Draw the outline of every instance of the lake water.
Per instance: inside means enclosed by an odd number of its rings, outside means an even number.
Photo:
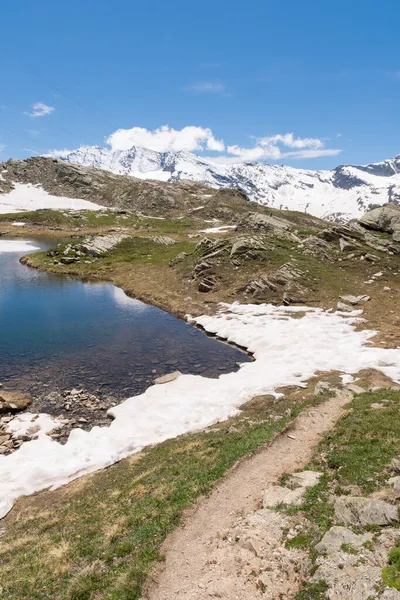
[[[44,390],[82,388],[92,393],[99,391],[110,394],[120,399],[143,392],[157,376],[177,370],[212,377],[237,369],[236,363],[252,360],[246,354],[235,348],[214,339],[163,311],[126,296],[124,292],[110,284],[90,283],[43,273],[20,264],[19,259],[28,249],[4,252],[5,244],[10,248],[11,240],[0,240],[0,380],[6,388],[28,391],[34,394],[42,394]],[[48,249],[54,242],[32,241],[37,246]]]

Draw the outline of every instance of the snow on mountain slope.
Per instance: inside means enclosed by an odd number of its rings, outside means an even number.
[[[121,175],[128,175],[144,179],[153,179],[172,182],[182,180],[193,180],[215,188],[230,187],[239,188],[251,199],[259,203],[282,209],[297,210],[333,220],[345,220],[358,217],[365,212],[370,204],[383,204],[389,202],[400,202],[400,156],[377,163],[361,166],[340,166],[331,171],[314,171],[261,163],[221,164],[188,152],[160,152],[138,147],[133,147],[125,151],[113,151],[106,148],[85,146],[62,157],[68,162],[105,169]]]
[[[85,200],[62,197],[49,194],[40,186],[29,184],[14,183],[14,188],[9,192],[5,194],[0,194],[0,214],[37,210],[38,209],[58,209],[81,210],[99,210],[105,207]]]

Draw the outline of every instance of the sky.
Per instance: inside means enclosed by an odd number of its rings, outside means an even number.
[[[180,0],[141,2],[130,0],[69,0],[63,3],[52,0],[3,0],[0,36],[0,160],[75,149],[82,145],[97,145],[123,150],[135,144],[161,151],[189,150],[220,162],[262,161],[316,169],[332,168],[340,164],[360,164],[382,160],[400,154],[400,39],[398,35],[400,1],[340,0],[228,0],[192,2]]]

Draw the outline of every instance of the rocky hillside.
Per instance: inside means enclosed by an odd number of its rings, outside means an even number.
[[[60,160],[42,157],[34,157],[23,160],[12,159],[5,163],[0,163],[0,206],[5,195],[13,189],[15,183],[27,185],[39,185],[47,192],[56,196],[86,200],[101,206],[137,211],[154,216],[171,216],[198,215],[206,219],[220,218],[230,221],[234,215],[248,210],[249,201],[241,191],[230,189],[211,189],[195,182],[185,181],[173,183],[154,181],[147,181],[115,174],[108,171],[69,164]],[[44,206],[34,206],[31,208],[44,208]]]
[[[342,221],[361,216],[371,204],[396,203],[400,201],[400,156],[377,163],[362,166],[342,165],[330,171],[297,169],[285,166],[271,165],[259,162],[236,164],[220,164],[188,152],[160,152],[138,147],[133,147],[125,151],[113,151],[105,148],[89,146],[80,148],[68,154],[62,159],[70,163],[105,169],[118,174],[129,175],[139,178],[173,182],[186,180],[195,181],[213,188],[236,188],[243,192],[251,199],[265,205],[277,208],[307,212],[319,217]]]

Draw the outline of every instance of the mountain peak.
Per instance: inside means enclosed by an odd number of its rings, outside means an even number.
[[[84,146],[63,157],[67,162],[104,169],[120,175],[127,175],[143,179],[153,179],[169,182],[184,180],[195,181],[214,188],[229,187],[239,189],[252,200],[262,204],[278,208],[307,212],[319,217],[344,220],[359,217],[371,204],[400,203],[400,155],[380,162],[357,166],[353,165],[341,165],[330,171],[298,169],[281,165],[273,165],[260,162],[251,162],[231,164],[216,162],[187,151],[161,152],[138,146],[133,146],[126,150],[113,150],[96,146]]]

